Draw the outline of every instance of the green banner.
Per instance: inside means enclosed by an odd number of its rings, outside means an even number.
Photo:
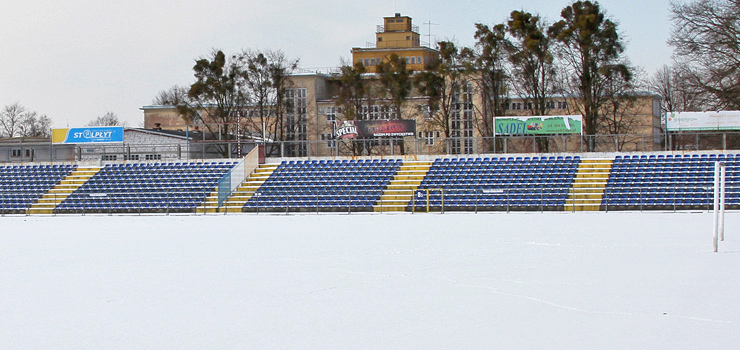
[[[495,117],[496,129],[496,135],[534,135],[557,134],[582,134],[582,116],[578,115],[568,115],[566,116],[544,116],[522,117]]]

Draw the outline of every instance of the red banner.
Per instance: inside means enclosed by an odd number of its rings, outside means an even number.
[[[381,120],[359,121],[345,121],[338,125],[335,131],[335,137],[340,139],[345,138],[363,138],[386,137],[397,137],[414,136],[416,133],[416,125],[415,120],[404,120],[398,119],[396,120]]]

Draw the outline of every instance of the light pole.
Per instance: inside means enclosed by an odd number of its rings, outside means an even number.
[[[334,157],[338,156],[338,140],[336,136],[336,126],[337,122],[335,118],[332,122],[332,147],[332,152]]]

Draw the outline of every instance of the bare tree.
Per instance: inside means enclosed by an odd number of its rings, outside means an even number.
[[[454,96],[459,96],[461,87],[466,84],[465,73],[462,67],[460,54],[457,47],[451,41],[442,41],[437,44],[440,55],[429,62],[425,71],[420,72],[415,76],[414,83],[418,91],[428,99],[430,124],[443,130],[445,138],[452,137],[451,123],[452,117],[459,106]]]
[[[288,59],[282,51],[264,51],[246,50],[235,56],[239,66],[240,72],[249,106],[239,115],[239,123],[246,123],[251,130],[259,133],[262,129],[268,134],[263,136],[268,139],[281,141],[292,140],[298,128],[306,124],[305,106],[294,106],[294,96],[289,96],[288,90],[292,87],[290,77],[298,67],[299,59]],[[267,154],[276,154],[279,150],[278,145],[271,142]],[[286,119],[286,113],[290,113],[290,117],[295,118],[291,121]]]
[[[27,109],[18,102],[5,106],[1,115],[0,116],[0,128],[1,126],[0,135],[3,137],[15,137],[19,136],[20,125],[25,114],[28,113]]]
[[[679,63],[677,63],[672,66],[665,65],[656,71],[654,75],[650,78],[648,82],[650,90],[654,91],[663,97],[661,108],[662,112],[700,111],[709,108],[711,98],[708,95],[705,90],[695,88],[689,84],[689,79],[685,78],[685,74],[691,74],[690,69]]]
[[[246,50],[234,55],[228,55],[220,50],[213,50],[210,55],[196,60],[193,70],[196,81],[188,87],[174,86],[167,90],[160,91],[153,101],[155,105],[175,106],[180,116],[186,123],[202,125],[208,133],[221,140],[254,138],[260,135],[266,140],[285,140],[290,133],[290,126],[285,121],[285,113],[293,107],[287,94],[291,83],[290,77],[298,67],[298,59],[289,59],[280,51],[262,51]],[[226,156],[227,148],[220,145],[213,145]],[[267,154],[274,154],[277,145],[273,144]],[[262,135],[263,129],[266,134]]]
[[[687,3],[671,2],[671,19],[673,23],[673,29],[668,43],[675,48],[674,55],[677,61],[688,69],[681,69],[682,78],[687,86],[694,88],[698,92],[709,93],[713,98],[708,101],[708,108],[719,109],[740,109],[740,15],[740,0],[698,0]]]
[[[32,111],[25,115],[20,125],[20,136],[25,137],[50,137],[50,130],[52,126],[52,121],[48,116],[44,115],[40,115]]]
[[[362,62],[358,62],[353,64],[345,63],[340,67],[341,73],[339,84],[337,103],[342,112],[343,119],[350,121],[360,120],[364,117],[363,107],[370,108],[371,103],[370,92],[371,81],[363,76],[366,72],[366,68]],[[342,142],[341,145],[348,149],[351,154],[357,156],[357,155],[370,154],[375,143],[362,139],[357,139],[346,143]]]
[[[546,28],[540,17],[524,11],[513,11],[510,15],[507,28],[512,40],[509,46],[509,58],[512,68],[512,85],[522,99],[532,116],[545,116],[550,108],[548,102],[555,90],[555,73],[554,58],[551,48],[551,40],[546,33]],[[547,137],[536,137],[536,143],[539,150],[545,152],[549,151],[549,141]]]
[[[391,119],[403,119],[402,113],[405,105],[412,91],[413,79],[412,80],[413,70],[407,69],[405,58],[401,57],[394,53],[389,56],[388,61],[384,61],[377,65],[377,71],[378,79],[387,97],[391,100],[391,107],[395,114],[391,114]],[[405,154],[405,144],[402,139],[398,141],[401,154]]]
[[[106,112],[106,113],[87,123],[86,126],[90,127],[101,126],[126,126],[126,122],[121,122],[119,119],[117,114],[111,111]]]
[[[185,87],[176,85],[169,89],[160,91],[157,95],[153,100],[153,105],[164,106],[176,106],[191,103],[190,99],[188,95],[189,89]]]
[[[509,48],[509,59],[512,65],[513,87],[523,99],[525,103],[531,103],[533,107],[528,109],[532,115],[546,115],[549,108],[546,103],[555,90],[554,83],[555,74],[554,57],[551,51],[551,40],[546,34],[546,28],[539,16],[522,11],[512,11],[507,28],[509,33],[513,39]]]
[[[480,23],[475,23],[476,29],[475,37],[477,41],[474,48],[466,48],[461,51],[461,55],[464,61],[464,65],[469,75],[475,83],[482,102],[480,106],[474,106],[479,117],[475,126],[484,138],[484,147],[491,151],[498,147],[494,145],[495,125],[495,117],[505,115],[505,106],[509,101],[510,81],[509,68],[507,64],[507,51],[510,44],[506,36],[506,25],[500,24],[490,27]]]
[[[402,113],[403,107],[410,96],[413,83],[412,75],[414,71],[407,68],[405,58],[401,57],[394,53],[385,61],[381,62],[377,67],[378,80],[384,89],[385,94],[391,101],[391,106],[395,113],[394,119],[403,119]]]
[[[50,130],[52,123],[50,118],[45,115],[40,115],[36,112],[30,110],[23,106],[18,101],[10,105],[6,105],[0,113],[0,137],[48,137],[50,134]]]
[[[226,55],[222,50],[214,50],[209,56],[196,60],[193,70],[196,81],[189,87],[187,100],[183,100],[176,106],[181,116],[186,123],[193,123],[202,124],[206,131],[215,136],[220,140],[227,140],[234,137],[230,133],[232,125],[248,102],[248,95],[242,75],[242,71],[238,61],[235,57]],[[214,144],[214,148],[224,156],[228,157],[228,148],[222,144]]]
[[[559,50],[559,56],[568,72],[566,76],[573,77],[570,81],[566,81],[565,90],[579,99],[578,107],[583,117],[585,135],[595,135],[599,129],[600,113],[609,96],[607,86],[618,80],[629,82],[632,77],[632,70],[624,62],[622,55],[624,48],[616,23],[609,19],[596,2],[586,1],[577,1],[563,9],[561,13],[561,20],[553,24],[548,30],[550,37],[560,43]],[[594,139],[589,137],[586,144],[587,150],[594,150]]]
[[[638,117],[634,112],[639,101],[639,93],[635,91],[644,86],[640,85],[645,81],[643,71],[632,67],[629,63],[625,62],[625,67],[629,67],[632,79],[626,81],[618,75],[607,75],[604,84],[604,101],[601,106],[598,123],[599,133],[611,135],[615,140],[616,151],[621,151],[626,144],[632,141],[640,140],[641,136],[636,135],[642,125],[642,118]],[[612,145],[605,145],[610,149]]]

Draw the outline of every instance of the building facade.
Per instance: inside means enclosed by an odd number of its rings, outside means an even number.
[[[340,96],[342,83],[340,74],[302,73],[291,76],[291,83],[285,92],[286,106],[281,120],[258,120],[250,113],[243,113],[236,138],[264,144],[268,156],[296,157],[419,154],[465,154],[515,152],[570,152],[584,150],[581,135],[553,135],[533,137],[521,135],[496,134],[491,126],[495,124],[494,117],[482,109],[484,96],[472,77],[451,90],[451,106],[444,117],[430,111],[428,98],[414,89],[404,101],[401,111],[396,110],[390,97],[383,93],[375,68],[394,54],[407,60],[407,69],[419,72],[424,69],[426,63],[438,56],[438,51],[420,45],[418,29],[410,17],[398,15],[384,18],[384,24],[377,27],[375,48],[352,48],[353,62],[365,65],[368,71],[361,77],[368,93],[352,108]],[[603,111],[603,134],[619,134],[619,136],[600,138],[598,142],[608,151],[633,150],[659,150],[663,139],[660,118],[660,96],[650,93],[636,92],[616,109]],[[359,120],[369,121],[394,119],[414,120],[416,129],[414,135],[400,138],[382,137],[371,139],[337,139],[336,129],[346,121]],[[159,127],[172,130],[192,130],[203,126],[186,124],[173,106],[143,106],[145,128]],[[578,99],[554,94],[546,103],[546,115],[569,115],[580,114]],[[503,108],[505,116],[526,116],[535,114],[532,102],[525,97],[509,96]],[[358,109],[349,114],[347,108]]]

